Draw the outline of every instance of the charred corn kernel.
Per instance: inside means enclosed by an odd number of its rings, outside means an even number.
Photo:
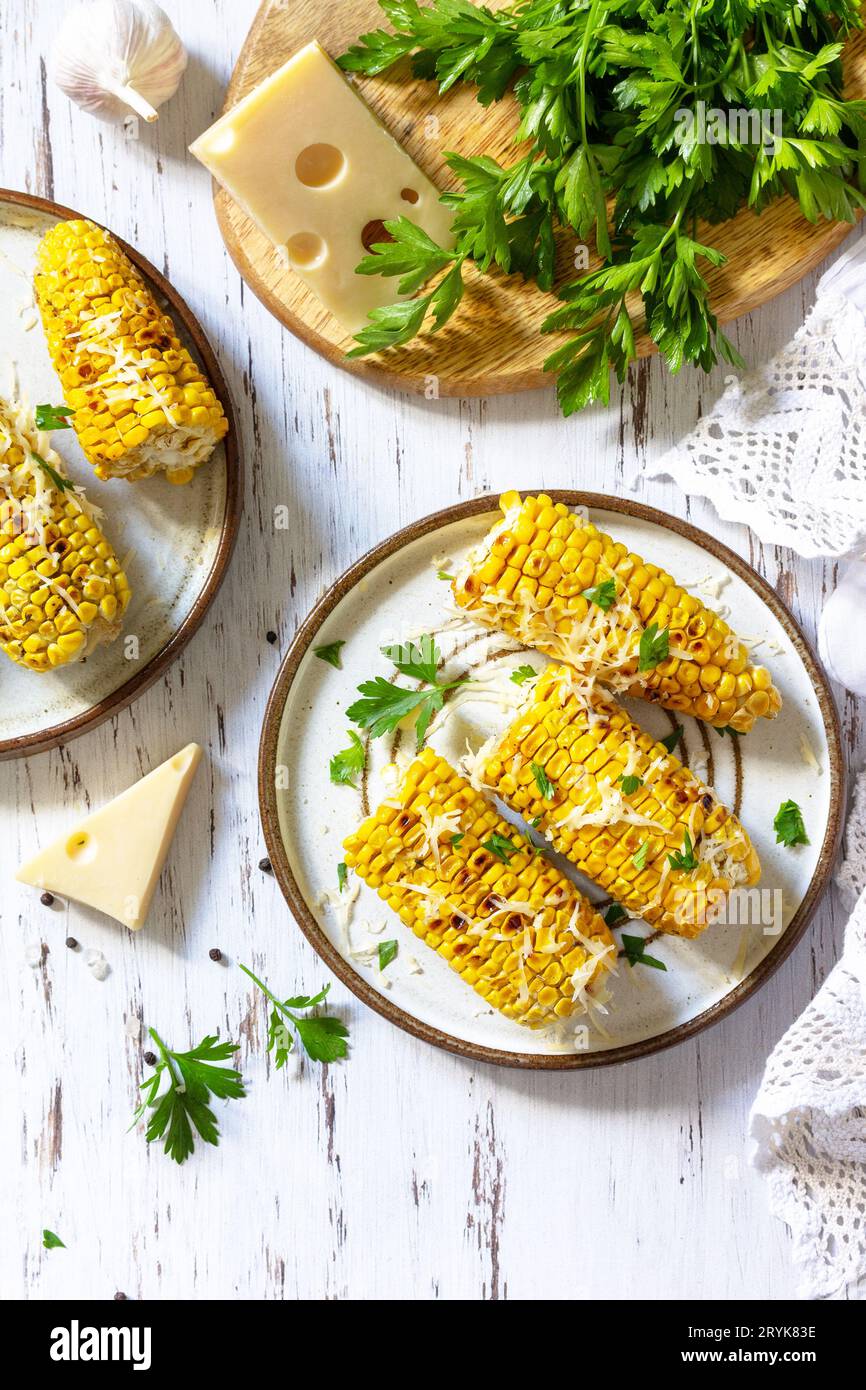
[[[14,662],[40,673],[84,658],[98,645],[116,638],[131,592],[110,545],[88,513],[83,498],[66,483],[60,458],[40,443],[32,418],[22,408],[0,401],[0,646]]]
[[[659,743],[638,728],[616,703],[595,697],[589,704],[574,683],[574,672],[566,666],[551,666],[538,679],[526,705],[495,745],[482,749],[476,771],[482,783],[540,829],[554,846],[631,913],[663,931],[694,938],[714,919],[722,921],[725,895],[734,888],[758,883],[761,865],[745,830],[713,793]],[[541,766],[554,787],[552,796],[542,797],[532,765]],[[624,776],[640,779],[637,788],[627,795],[621,787]],[[669,856],[682,857],[684,864],[672,864]],[[562,772],[562,752],[566,753],[568,768]]]
[[[605,1005],[607,994],[603,977],[616,966],[616,944],[605,922],[569,880],[544,859],[497,812],[494,806],[443,759],[427,748],[407,769],[397,792],[344,841],[345,862],[389,904],[411,930],[450,964],[490,1005],[516,1021],[538,1027]]]
[[[722,619],[679,586],[671,576],[637,556],[590,523],[544,495],[525,497],[510,491],[499,500],[504,516],[470,557],[453,582],[454,600],[484,626],[503,630],[518,640],[599,680],[613,690],[639,696],[714,724],[747,733],[757,717],[775,717],[782,703],[768,670],[751,664],[745,647]],[[639,670],[639,638],[651,623],[668,632],[670,658],[643,672]],[[585,593],[613,580],[615,606],[608,609],[590,601]]]
[[[160,472],[173,482],[188,481],[229,429],[224,412],[204,375],[180,341],[171,318],[159,308],[149,288],[111,235],[87,220],[59,221],[41,240],[37,253],[36,294],[52,360],[73,413],[71,419],[83,449],[100,479],[123,477],[132,482]],[[83,273],[98,258],[98,275]]]

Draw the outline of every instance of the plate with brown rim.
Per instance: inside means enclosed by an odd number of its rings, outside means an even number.
[[[393,764],[413,751],[407,736],[370,742],[367,774],[357,789],[330,784],[329,758],[348,743],[346,710],[364,679],[393,673],[379,648],[427,633],[435,635],[450,675],[470,674],[475,682],[430,728],[430,743],[453,763],[507,724],[521,695],[509,672],[528,659],[527,650],[456,617],[439,571],[452,572],[499,515],[493,499],[482,496],[420,520],[371,550],[339,578],[302,624],[279,672],[265,715],[259,758],[259,795],[266,841],[276,878],[301,929],[326,964],[357,996],[393,1023],[424,1040],[471,1059],[519,1067],[556,1069],[600,1066],[648,1055],[694,1035],[731,1012],[768,980],[803,935],[830,875],[841,836],[845,773],[837,713],[827,681],[794,618],[774,590],[737,555],[692,525],[628,499],[561,490],[550,494],[556,501],[588,509],[590,519],[634,550],[682,579],[691,575],[691,592],[724,614],[772,675],[783,696],[782,712],[741,739],[727,738],[687,717],[678,753],[742,818],[764,865],[760,892],[746,895],[736,923],[713,925],[694,942],[659,935],[651,947],[665,971],[620,963],[604,1026],[530,1030],[491,1010],[436,953],[427,949],[365,884],[351,881],[340,895],[337,876],[343,838],[393,789]],[[776,843],[772,821],[781,803],[792,798],[802,807],[810,843],[791,849]],[[644,701],[629,700],[629,713],[657,738],[677,727],[673,716]],[[376,963],[376,944],[385,938],[398,940],[398,955],[383,973]],[[313,649],[342,639],[341,670],[316,657]],[[600,892],[571,873],[596,901]],[[529,659],[538,670],[544,659],[531,652]]]
[[[40,676],[17,667],[3,655],[0,759],[26,756],[60,745],[102,723],[141,695],[178,656],[202,622],[226,573],[238,529],[242,505],[242,473],[236,425],[225,379],[200,324],[177,292],[147,260],[121,240],[120,244],[172,317],[181,338],[207,374],[226,411],[230,431],[190,484],[175,488],[158,478],[131,485],[120,480],[100,483],[85,460],[72,430],[53,435],[52,442],[68,466],[69,474],[105,512],[105,528],[125,566],[133,593],[121,636],[112,644],[97,648],[87,660]],[[71,209],[19,192],[0,190],[0,297],[6,329],[0,352],[0,395],[16,395],[32,404],[61,401],[62,389],[52,367],[33,300],[32,277],[37,242],[46,229],[61,219],[83,216]]]

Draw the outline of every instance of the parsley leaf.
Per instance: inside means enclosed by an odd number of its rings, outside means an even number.
[[[643,780],[639,777],[635,775],[624,775],[619,778],[623,795],[630,796],[643,785]]]
[[[644,840],[632,857],[632,865],[641,872],[646,866],[650,843],[649,840]]]
[[[515,669],[511,674],[510,681],[521,687],[527,680],[534,679],[538,674],[532,666],[528,664],[524,664]]]
[[[671,733],[659,739],[658,742],[666,749],[668,753],[672,753],[674,749],[682,739],[684,735],[684,729],[682,725],[678,725]]]
[[[774,819],[774,828],[776,832],[776,842],[781,843],[788,847],[810,843],[805,827],[803,816],[799,806],[794,800],[789,800],[782,803]]]
[[[733,740],[742,737],[742,732],[735,729],[730,726],[726,726],[720,727],[714,726],[717,733],[723,738],[727,735]]]
[[[382,973],[398,954],[398,943],[396,939],[392,939],[383,941],[378,944],[378,966]]]
[[[629,914],[619,903],[611,903],[602,915],[605,922],[609,927],[613,927],[624,921],[629,919]]]
[[[698,867],[698,862],[688,830],[684,829],[683,846],[681,850],[668,854],[668,860],[671,868],[686,871],[691,871]]]
[[[640,638],[638,670],[642,672],[654,668],[668,657],[669,645],[669,631],[666,627],[660,631],[657,623],[653,622],[646,627]]]
[[[157,1046],[161,1058],[152,1074],[140,1087],[143,1098],[133,1118],[133,1126],[150,1110],[146,1133],[147,1143],[163,1138],[165,1153],[180,1165],[195,1151],[193,1128],[204,1142],[216,1146],[219,1140],[217,1119],[208,1103],[210,1096],[220,1099],[244,1098],[245,1094],[241,1073],[225,1065],[239,1046],[232,1042],[219,1043],[215,1035],[208,1035],[194,1048],[182,1054],[169,1049],[154,1029],[150,1027],[149,1034]],[[160,1093],[161,1086],[166,1080],[168,1088]]]
[[[453,833],[450,840],[450,843],[453,848],[457,848],[461,843],[465,836],[465,832]]]
[[[606,612],[613,608],[616,603],[616,589],[615,580],[611,577],[595,587],[582,591],[582,596]]]
[[[241,964],[240,968],[256,984],[273,1006],[269,1021],[268,1052],[274,1051],[276,1069],[282,1069],[294,1047],[293,1028],[304,1050],[312,1060],[328,1063],[347,1057],[348,1028],[338,1019],[329,1015],[315,1015],[304,1018],[298,1017],[296,1011],[313,1009],[324,1002],[330,990],[330,984],[326,984],[315,996],[297,996],[281,1002],[271,991],[249,968]]]
[[[73,428],[67,417],[74,413],[73,408],[65,405],[55,406],[48,404],[36,405],[35,412],[35,423],[38,430],[45,432],[51,432],[56,430]]]
[[[53,1232],[47,1228],[42,1231],[44,1249],[48,1250],[56,1248],[66,1248],[65,1243]]]
[[[441,581],[447,581],[454,582],[455,576],[440,568],[437,572],[437,578]]]
[[[31,455],[38,465],[46,474],[57,489],[61,493],[74,490],[74,485],[71,480],[65,478],[50,464],[35,451],[31,451]]]
[[[342,669],[341,652],[341,648],[346,644],[345,640],[336,640],[336,641],[314,648],[314,655],[332,666],[336,669]]]
[[[622,937],[623,947],[623,952],[628,962],[629,966],[633,968],[637,964],[643,964],[659,970],[667,971],[666,965],[656,958],[646,954],[646,938],[630,935],[624,933]]]
[[[357,689],[362,698],[349,707],[346,715],[355,723],[368,730],[374,739],[394,730],[403,719],[414,714],[417,746],[421,747],[432,718],[443,706],[446,692],[468,683],[466,678],[445,682],[438,681],[438,672],[441,656],[432,637],[423,636],[419,643],[409,642],[381,648],[401,673],[426,683],[426,688],[411,690],[396,685],[381,676],[362,683]]]
[[[337,866],[337,872],[338,888],[340,892],[344,891],[347,885],[348,869],[345,862],[340,862]]]
[[[334,755],[329,762],[330,781],[334,784],[356,786],[356,777],[366,768],[366,750],[363,742],[354,730],[348,730],[347,734],[350,741],[350,746]]]
[[[518,846],[514,845],[512,841],[496,832],[493,832],[488,840],[482,843],[481,847],[503,862],[507,864],[512,856],[518,852]]]
[[[544,768],[533,761],[531,765],[531,769],[536,785],[541,796],[546,800],[552,799],[556,794],[554,785],[550,780],[546,773]]]

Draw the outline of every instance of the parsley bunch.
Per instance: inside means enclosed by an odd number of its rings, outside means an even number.
[[[376,738],[396,729],[403,719],[414,715],[417,748],[421,749],[433,716],[442,708],[448,692],[468,683],[466,678],[443,682],[439,680],[439,666],[443,658],[431,635],[423,635],[418,643],[411,641],[380,648],[382,652],[394,666],[399,674],[415,679],[420,685],[414,689],[399,686],[381,676],[361,683],[357,689],[362,697],[346,710],[348,718]],[[336,756],[345,759],[345,752]]]
[[[841,57],[845,37],[862,23],[856,0],[589,0],[517,0],[495,13],[468,0],[378,0],[392,28],[365,34],[339,61],[346,70],[375,76],[410,54],[414,75],[436,81],[442,94],[459,82],[472,84],[483,107],[513,90],[520,113],[515,138],[521,154],[509,165],[487,156],[445,155],[461,187],[442,196],[453,212],[454,248],[443,250],[405,216],[385,224],[392,241],[376,243],[357,271],[399,277],[400,292],[417,296],[373,311],[353,356],[401,345],[424,328],[440,329],[461,302],[465,262],[520,275],[552,290],[557,236],[595,242],[601,266],[557,288],[562,304],[547,317],[541,331],[570,335],[548,358],[564,414],[609,398],[611,370],[621,382],[635,354],[635,331],[645,326],[673,373],[689,362],[707,370],[719,359],[744,365],[719,327],[709,304],[706,270],[725,261],[697,222],[722,223],[746,205],[758,213],[779,195],[794,197],[806,218],[851,221],[865,205],[862,177],[866,147],[866,101],[843,99]],[[746,119],[716,121],[708,140],[706,113],[780,113],[781,129],[755,131]],[[416,293],[438,275],[432,289]]]

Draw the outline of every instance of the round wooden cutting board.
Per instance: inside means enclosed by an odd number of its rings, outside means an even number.
[[[405,390],[451,396],[496,394],[553,384],[541,365],[559,341],[538,331],[555,300],[518,277],[496,272],[483,276],[469,268],[465,299],[452,320],[436,336],[427,334],[402,348],[361,359],[346,359],[352,340],[300,280],[278,260],[272,246],[221,188],[215,195],[217,217],[226,246],[247,285],[286,327],[337,366]],[[446,151],[513,160],[516,105],[510,94],[486,111],[475,100],[474,89],[458,85],[441,98],[434,83],[412,79],[408,60],[381,77],[356,79],[358,90],[409,154],[441,189],[455,185],[444,159]],[[699,226],[698,237],[724,252],[727,264],[707,272],[713,308],[722,324],[758,307],[798,281],[844,239],[850,229],[845,223],[808,224],[791,198],[779,199],[758,218],[747,209],[722,227]],[[265,0],[258,12],[234,70],[223,109],[228,110],[302,46],[316,38],[335,59],[365,31],[388,26],[376,0],[340,0],[317,11],[304,0]],[[866,96],[866,35],[861,31],[849,42],[846,61],[847,96]],[[558,241],[557,284],[572,275],[575,238],[563,234]],[[645,333],[637,339],[641,357],[656,349]],[[490,9],[501,8],[505,0],[486,0]]]

